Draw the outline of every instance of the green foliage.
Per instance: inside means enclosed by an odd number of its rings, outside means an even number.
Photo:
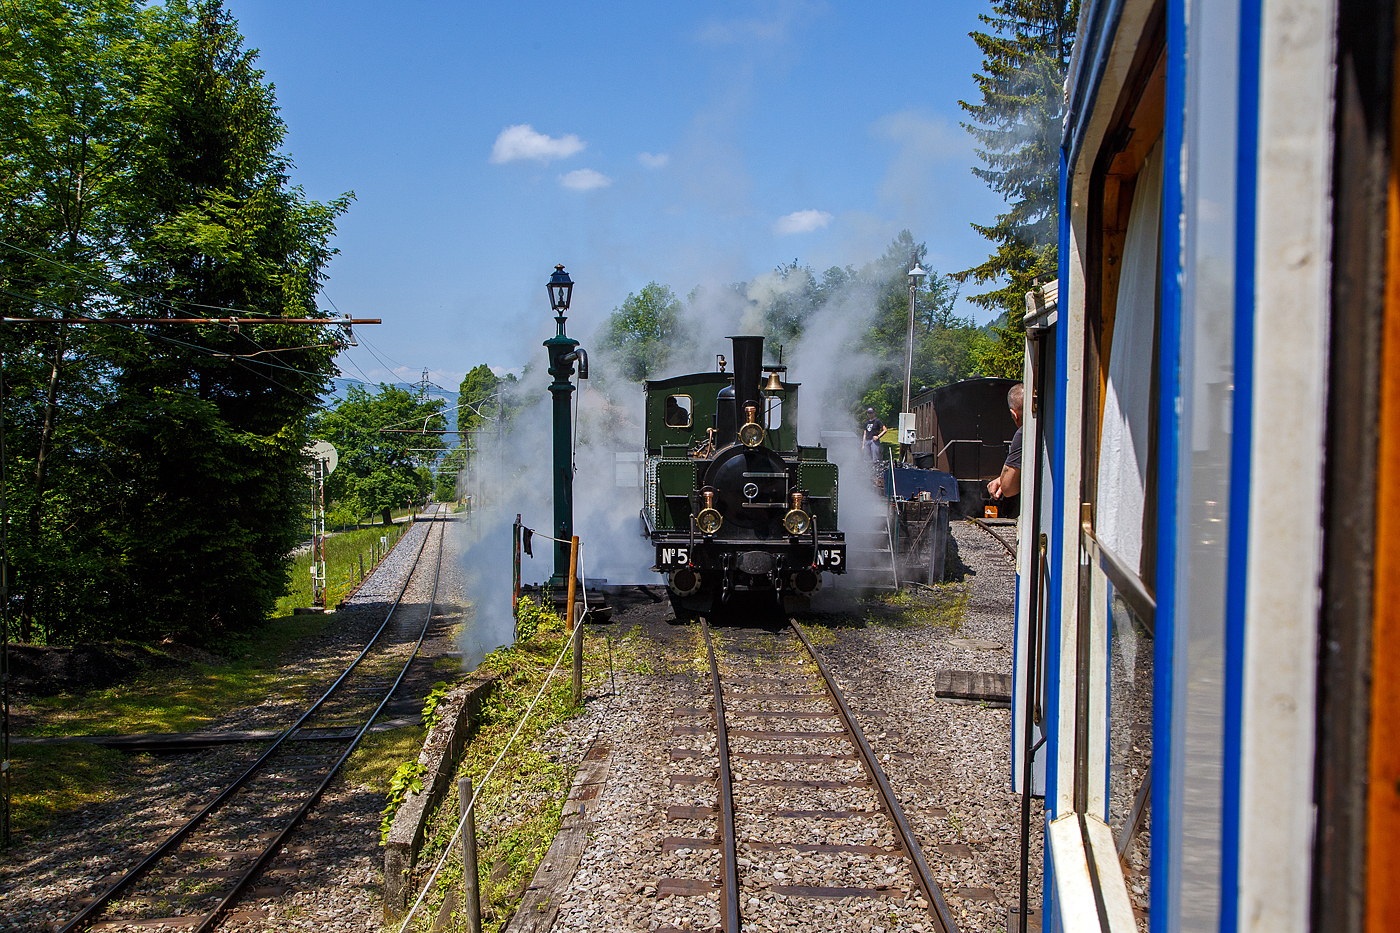
[[[645,285],[639,294],[630,293],[619,308],[615,309],[604,325],[598,340],[599,350],[613,360],[619,371],[629,380],[639,382],[666,372],[666,365],[673,347],[687,338],[680,318],[682,304],[669,287],[652,282]]]
[[[382,811],[381,830],[381,846],[386,842],[397,811],[408,795],[421,793],[424,788],[422,777],[425,770],[419,759],[415,758],[400,765],[391,777],[386,806]]]
[[[437,723],[440,717],[440,705],[442,700],[451,689],[451,685],[445,682],[436,682],[426,698],[422,713],[425,728],[430,731]]]
[[[407,390],[381,384],[373,395],[361,386],[349,386],[346,397],[333,407],[317,414],[311,424],[312,436],[332,442],[339,454],[339,466],[326,482],[327,499],[349,504],[357,516],[405,506],[405,502],[421,500],[433,487],[431,474],[419,467],[420,458],[411,448],[445,448],[439,434],[391,432],[381,428],[445,430],[444,401],[439,398],[422,399]]]
[[[982,103],[959,102],[974,121],[964,125],[979,143],[978,154],[985,166],[972,171],[1009,202],[1011,208],[988,225],[971,225],[997,246],[994,253],[981,264],[954,274],[958,282],[1000,283],[996,289],[969,298],[975,305],[1006,314],[1006,321],[993,329],[994,345],[979,351],[979,371],[986,375],[1020,376],[1024,334],[1024,295],[1038,283],[1057,275],[1058,198],[1058,152],[1063,116],[1063,85],[1074,38],[1079,0],[991,0],[992,14],[979,17],[991,30],[969,34],[983,54],[983,72],[975,77],[982,95]]]
[[[546,603],[537,603],[529,597],[522,596],[517,603],[516,618],[516,636],[518,641],[529,642],[541,637],[557,634],[564,630],[564,619]]]
[[[305,423],[332,375],[337,329],[279,326],[96,327],[56,323],[7,327],[0,337],[5,362],[8,468],[18,636],[58,643],[117,635],[149,639],[211,635],[258,625],[285,586],[286,555],[300,537],[307,490],[302,463]],[[181,318],[222,313],[323,318],[313,301],[332,251],[328,240],[349,196],[321,205],[287,184],[291,163],[278,152],[285,132],[271,88],[243,48],[233,18],[217,3],[152,5],[133,0],[29,0],[0,6],[0,313],[21,317],[139,316]]]
[[[1007,316],[1003,316],[1000,322],[990,325],[987,330],[978,334],[972,350],[975,371],[983,376],[1022,379],[1024,372],[1024,325],[1013,327],[1003,323]]]

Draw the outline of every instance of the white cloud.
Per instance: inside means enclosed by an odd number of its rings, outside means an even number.
[[[647,152],[638,153],[638,161],[645,167],[651,169],[659,169],[667,165],[670,160],[669,154],[654,154]]]
[[[725,19],[711,19],[698,30],[696,38],[703,43],[714,45],[726,45],[751,43],[768,44],[780,44],[788,41],[794,21],[810,20],[815,14],[824,11],[824,4],[803,2],[805,0],[780,0],[774,4],[765,4],[773,12],[766,18],[760,17]]]
[[[795,212],[780,218],[774,223],[773,228],[774,233],[780,236],[810,232],[827,226],[833,218],[833,214],[823,211],[810,209]]]
[[[568,188],[583,191],[609,186],[613,182],[610,178],[594,170],[585,168],[572,171],[559,177],[560,185]]]
[[[528,124],[511,125],[502,130],[495,141],[490,159],[491,163],[500,164],[523,159],[532,159],[543,163],[571,156],[584,149],[586,145],[576,134],[567,134],[557,139],[536,131]]]

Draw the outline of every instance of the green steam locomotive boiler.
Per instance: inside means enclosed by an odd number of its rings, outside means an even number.
[[[672,602],[679,618],[721,612],[737,593],[751,594],[745,601],[766,599],[788,611],[803,608],[822,585],[823,574],[846,572],[846,544],[838,522],[838,469],[822,446],[802,446],[797,439],[799,384],[784,381],[785,367],[762,365],[763,336],[733,336],[733,374],[725,372],[722,355],[716,372],[693,373],[645,383],[646,503],[642,513],[644,532],[655,546],[655,571],[666,574]]]

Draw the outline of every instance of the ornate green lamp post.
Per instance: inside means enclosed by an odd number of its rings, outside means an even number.
[[[560,539],[555,545],[554,573],[547,582],[553,593],[560,594],[569,583],[570,541],[573,534],[573,472],[570,421],[570,395],[575,391],[571,379],[574,373],[574,363],[579,362],[579,379],[588,378],[588,363],[586,351],[578,347],[578,342],[565,334],[566,312],[570,305],[573,283],[560,263],[547,284],[551,307],[556,314],[557,334],[543,342],[549,354],[550,366],[548,372],[555,378],[550,387],[553,398],[553,449],[554,537]]]

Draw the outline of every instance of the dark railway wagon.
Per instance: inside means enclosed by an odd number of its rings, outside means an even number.
[[[920,467],[945,471],[957,478],[960,495],[953,508],[956,513],[978,517],[1013,518],[1019,516],[1019,496],[994,501],[987,495],[986,482],[999,476],[1017,428],[1008,408],[1007,393],[1017,380],[1002,378],[975,378],[960,381],[920,394],[911,403],[916,419],[915,463]]]

